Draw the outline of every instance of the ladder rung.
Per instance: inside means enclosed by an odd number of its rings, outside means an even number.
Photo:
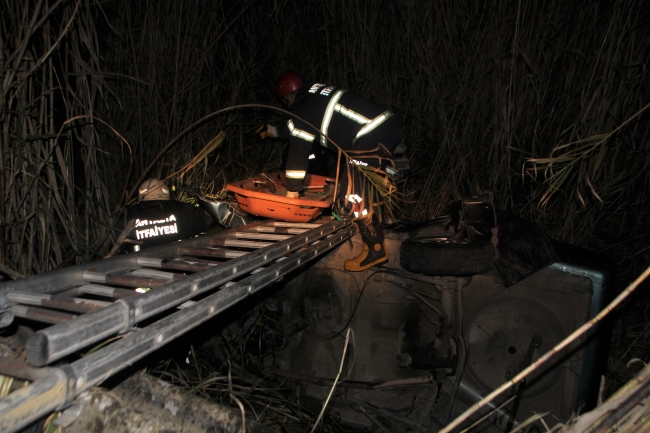
[[[191,263],[178,260],[174,260],[154,258],[137,258],[137,264],[144,267],[150,267],[163,269],[176,270],[190,272],[200,272],[209,268],[209,265],[205,264],[201,264],[197,262]]]
[[[244,251],[239,251],[217,248],[203,248],[181,247],[179,250],[179,254],[183,254],[219,258],[235,258],[243,256],[248,253]]]
[[[258,249],[273,245],[273,243],[269,242],[263,242],[249,241],[234,239],[214,239],[210,241],[212,245],[232,247],[238,247],[245,248]]]
[[[91,312],[102,308],[112,304],[109,302],[69,297],[63,298],[53,298],[51,295],[14,291],[7,293],[7,299],[11,302],[26,305],[37,306],[81,313]]]
[[[224,262],[222,262],[211,260],[204,259],[195,257],[181,256],[176,259],[176,260],[183,263],[196,264],[204,265],[208,267],[215,266],[220,264]]]
[[[66,299],[73,298],[77,297],[82,294],[79,290],[78,288],[74,288],[66,290],[60,292],[52,293],[51,295],[53,299]]]
[[[76,315],[37,307],[21,305],[18,305],[10,307],[10,311],[17,317],[28,319],[43,323],[54,324],[65,322],[78,316]]]
[[[121,274],[105,274],[87,271],[83,272],[84,281],[92,283],[103,283],[113,285],[132,287],[158,287],[167,284],[170,280],[156,278],[140,277],[135,275]]]
[[[274,227],[295,228],[299,228],[312,229],[318,227],[319,227],[323,224],[313,223],[297,223],[277,221],[272,222],[267,225]]]
[[[79,287],[75,289],[84,294],[86,294],[117,299],[120,299],[140,295],[133,290],[117,288],[95,284],[88,284]]]
[[[140,277],[157,278],[166,280],[171,281],[181,279],[185,276],[184,275],[168,272],[151,269],[139,269],[134,271],[127,274],[128,275],[134,275]]]
[[[287,239],[293,237],[290,235],[284,234],[261,233],[237,231],[236,234],[236,239],[257,239],[264,240],[279,241]]]
[[[289,234],[294,235],[303,233],[309,230],[308,228],[288,228],[259,225],[251,228],[245,228],[239,231],[242,232],[253,232],[268,233]]]
[[[24,380],[35,381],[46,376],[49,372],[51,368],[34,368],[25,362],[10,358],[4,357],[0,357],[0,374]]]

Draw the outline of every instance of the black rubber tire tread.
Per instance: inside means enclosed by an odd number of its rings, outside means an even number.
[[[495,249],[489,240],[484,241],[465,243],[443,243],[418,241],[417,237],[403,241],[400,248],[400,265],[405,269],[411,272],[432,276],[466,276],[484,273],[492,268],[495,257]]]

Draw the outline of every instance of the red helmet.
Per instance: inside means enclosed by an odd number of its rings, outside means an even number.
[[[302,87],[303,83],[300,77],[294,73],[288,72],[281,75],[276,81],[276,93],[278,97],[283,97],[289,94],[298,90]]]

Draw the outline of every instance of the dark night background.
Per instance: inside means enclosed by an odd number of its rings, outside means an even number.
[[[1,209],[0,263],[4,277],[33,274],[101,257],[113,244],[116,233],[110,228],[142,179],[154,176],[184,182],[211,196],[223,196],[225,183],[279,166],[284,142],[260,140],[254,132],[260,125],[281,119],[281,113],[260,106],[215,112],[241,104],[279,105],[272,88],[276,77],[285,70],[297,71],[306,78],[350,88],[387,105],[404,120],[404,140],[414,173],[402,191],[399,215],[418,221],[444,213],[451,200],[492,189],[499,206],[540,224],[552,237],[609,255],[619,267],[619,286],[623,288],[648,266],[650,227],[649,116],[650,3],[643,1],[475,1],[471,2],[383,1],[258,1],[4,0],[1,21],[2,69],[0,165]],[[642,296],[630,303],[615,325],[609,376],[617,384],[631,374],[624,366],[631,357],[648,358],[648,302]],[[228,134],[224,143],[179,179],[178,173],[220,130]]]

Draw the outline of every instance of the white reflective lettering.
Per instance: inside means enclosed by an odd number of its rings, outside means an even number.
[[[326,86],[326,84],[318,83],[314,83],[310,88],[309,93],[314,93],[318,92],[319,89],[325,86]]]
[[[320,95],[327,96],[333,91],[335,87],[333,86],[327,86],[320,91]]]
[[[136,220],[136,227],[141,226],[154,225],[151,227],[140,230],[135,230],[135,236],[137,240],[178,233],[178,228],[176,223],[163,225],[166,223],[177,221],[176,217],[172,213],[170,216],[164,219],[156,220]]]

